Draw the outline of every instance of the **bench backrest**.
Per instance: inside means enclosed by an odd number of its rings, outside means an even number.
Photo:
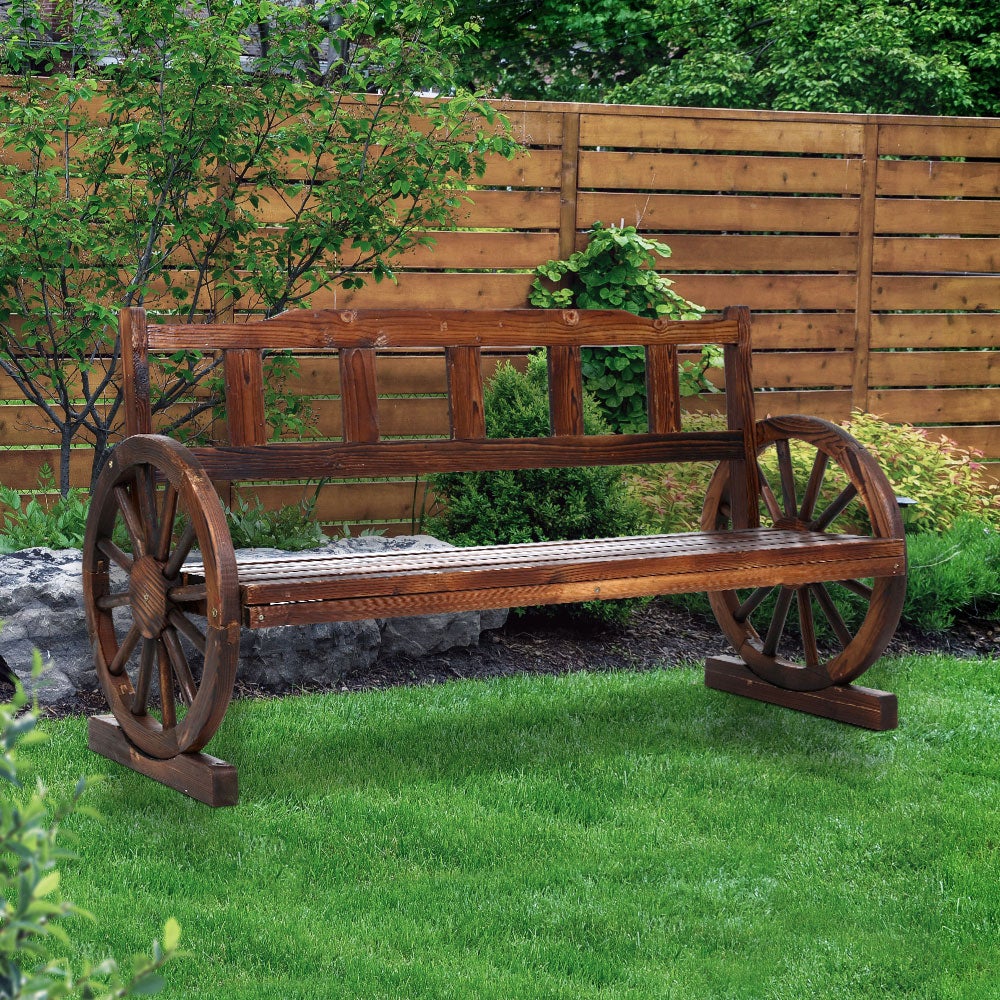
[[[733,482],[744,486],[731,498],[734,525],[757,523],[757,493],[749,309],[739,306],[725,309],[721,319],[679,322],[645,319],[617,310],[296,310],[265,320],[243,324],[162,325],[148,322],[143,308],[129,308],[120,313],[127,434],[151,432],[149,354],[183,351],[224,352],[228,445],[193,449],[211,478],[222,480],[247,480],[411,476],[434,472],[638,464],[691,460],[733,461]],[[343,433],[341,442],[267,443],[262,354],[267,350],[338,352]],[[442,348],[447,370],[450,438],[381,439],[375,361],[379,352]],[[527,439],[488,439],[485,426],[481,353],[484,348],[546,348],[548,358],[551,436]],[[648,430],[642,433],[598,436],[584,434],[581,348],[588,346],[643,346],[646,356]],[[728,430],[715,432],[681,432],[678,346],[723,345]]]

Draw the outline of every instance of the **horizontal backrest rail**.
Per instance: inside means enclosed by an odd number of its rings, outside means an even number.
[[[148,351],[259,349],[307,351],[364,348],[490,347],[507,348],[566,346],[615,346],[733,344],[740,338],[736,319],[708,320],[679,322],[638,317],[621,311],[516,309],[512,310],[296,310],[253,324],[171,325],[148,324]]]
[[[375,443],[280,443],[257,447],[192,448],[210,478],[220,480],[363,478],[422,475],[431,472],[466,472],[592,466],[634,465],[687,461],[719,461],[744,457],[743,432],[690,432],[679,435],[634,434],[516,439],[486,439],[469,443],[457,440],[385,440]]]

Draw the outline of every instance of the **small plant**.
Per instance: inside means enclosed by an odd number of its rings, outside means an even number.
[[[891,423],[871,414],[856,411],[844,427],[873,453],[897,493],[916,501],[907,518],[907,526],[918,532],[936,532],[948,530],[960,517],[979,518],[993,527],[1000,527],[1000,497],[994,484],[987,479],[978,460],[982,454],[961,446],[934,429]]]
[[[9,509],[3,516],[2,530],[0,530],[0,553],[35,547],[61,549],[82,547],[89,505],[87,491],[73,488],[64,496],[56,495],[45,501],[34,496],[25,503],[22,495],[12,488],[0,485],[0,502]],[[49,465],[43,465],[40,470],[38,492],[51,494],[56,490],[54,475]]]
[[[648,528],[657,533],[670,533],[699,530],[702,509],[709,482],[718,463],[714,462],[679,462],[662,465],[637,466],[629,475],[629,480],[637,497],[645,509]],[[681,420],[684,432],[714,431],[726,428],[725,418],[717,415],[686,413]]]
[[[973,518],[958,518],[951,528],[940,534],[927,533],[908,536],[908,588],[903,612],[904,620],[930,632],[948,630],[961,613],[997,618],[1000,607],[1000,534],[995,527]]]
[[[11,701],[0,704],[0,998],[7,1000],[52,1000],[66,996],[103,1000],[159,992],[163,984],[158,970],[176,953],[181,929],[172,917],[165,923],[162,946],[154,940],[151,957],[137,959],[132,973],[126,980],[111,958],[95,966],[85,964],[79,977],[72,971],[68,959],[46,960],[54,943],[67,948],[73,944],[59,921],[67,916],[91,916],[58,896],[60,878],[57,863],[73,856],[56,844],[60,825],[76,808],[87,783],[81,778],[71,795],[52,804],[50,794],[40,782],[31,793],[22,788],[18,750],[44,738],[36,729],[36,712],[26,709],[27,697],[19,684]],[[41,658],[36,652],[35,671],[41,670]]]
[[[299,551],[319,547],[327,541],[321,527],[314,517],[315,506],[321,489],[326,481],[322,480],[311,497],[305,497],[297,504],[289,505],[273,510],[265,508],[258,496],[251,501],[239,495],[226,513],[234,548],[269,547],[290,551]]]
[[[635,227],[606,227],[596,221],[590,230],[588,246],[562,261],[549,261],[535,269],[536,276],[529,298],[532,304],[544,308],[621,309],[643,317],[691,320],[700,318],[705,308],[688,301],[671,289],[672,282],[654,269],[656,257],[668,258],[672,253],[668,245],[640,236]],[[639,431],[646,428],[645,355],[641,347],[607,348],[584,348],[582,364],[586,387],[594,394],[608,423],[617,431]],[[682,396],[715,390],[706,377],[709,368],[722,366],[721,348],[706,345],[699,362],[687,362],[680,367],[680,385]]]
[[[620,469],[602,467],[437,474],[430,477],[430,485],[442,510],[429,519],[428,528],[435,535],[459,545],[501,544],[642,534],[644,528],[642,507],[631,493]],[[524,375],[508,364],[501,366],[483,395],[488,436],[495,438],[540,437],[549,434],[549,418],[546,362],[542,356],[531,357]],[[584,606],[590,615],[609,620],[626,618],[634,602],[591,602]],[[607,433],[607,427],[593,399],[585,394],[584,423],[586,433]]]

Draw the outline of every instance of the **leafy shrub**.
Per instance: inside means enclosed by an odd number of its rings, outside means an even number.
[[[843,426],[873,453],[897,493],[916,501],[907,516],[908,526],[919,532],[935,532],[947,530],[961,517],[979,518],[989,525],[1000,528],[1000,497],[994,484],[983,475],[982,466],[975,460],[982,455],[955,443],[939,431],[891,423],[871,414],[856,412]]]
[[[672,254],[668,245],[640,236],[635,227],[605,227],[598,221],[590,229],[588,246],[563,261],[549,261],[535,269],[536,276],[529,298],[532,304],[544,308],[621,309],[640,316],[678,320],[698,319],[705,310],[672,291],[672,281],[654,270],[656,256],[667,258]],[[586,388],[594,394],[608,423],[617,431],[640,431],[646,428],[645,354],[641,347],[583,348],[582,367]],[[705,347],[699,363],[688,363],[681,368],[681,392],[685,395],[714,390],[705,377],[708,368],[722,365],[721,348]],[[558,283],[569,277],[569,284],[552,288],[549,283]]]
[[[951,627],[959,613],[997,617],[1000,606],[1000,531],[979,519],[958,518],[951,528],[940,534],[927,533],[908,536],[908,586],[903,619],[928,631],[944,631]]]
[[[0,485],[0,502],[9,509],[3,516],[3,523],[0,532],[0,553],[41,546],[57,549],[82,547],[89,505],[87,490],[72,489],[67,494],[45,502],[34,496],[26,502],[16,490]],[[39,473],[39,492],[52,492],[56,487],[51,467],[44,465]]]
[[[436,474],[429,481],[442,509],[428,520],[428,531],[458,545],[502,544],[642,534],[644,525],[643,513],[619,469],[601,467]],[[549,434],[549,409],[545,358],[533,355],[524,375],[508,364],[500,367],[483,395],[488,436],[495,438],[540,437]],[[590,602],[585,606],[589,614],[608,619],[623,618],[634,602]],[[584,430],[591,434],[609,432],[593,400],[584,394]]]
[[[58,921],[70,915],[90,916],[71,903],[58,898],[59,874],[56,862],[72,857],[55,843],[61,822],[75,809],[87,783],[81,779],[71,795],[50,806],[51,796],[40,783],[32,793],[24,790],[20,781],[18,749],[39,741],[35,711],[24,711],[28,700],[19,685],[11,701],[0,704],[0,997],[11,1000],[47,1000],[51,998],[76,996],[99,1000],[159,992],[163,983],[157,971],[176,953],[180,930],[173,917],[164,926],[163,946],[153,943],[152,957],[137,959],[132,975],[124,980],[114,960],[107,960],[94,967],[84,964],[82,975],[76,977],[66,959],[46,960],[52,945],[71,946],[71,940]],[[40,670],[40,658],[36,653],[36,670]]]
[[[273,510],[265,508],[258,497],[254,497],[252,502],[243,497],[236,497],[232,507],[226,510],[227,519],[234,548],[270,547],[291,551],[299,551],[318,547],[327,540],[321,527],[314,518],[314,510],[322,481],[311,498],[304,498],[299,504],[289,505]]]
[[[650,530],[660,533],[670,533],[699,530],[702,509],[709,482],[718,463],[714,462],[682,462],[663,465],[648,465],[636,467],[630,474],[629,479],[635,494],[646,510],[646,519]],[[717,414],[683,414],[682,430],[695,432],[720,430],[726,427],[725,418]]]

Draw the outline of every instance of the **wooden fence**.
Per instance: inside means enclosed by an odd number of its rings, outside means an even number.
[[[318,292],[313,306],[509,307],[525,305],[534,265],[584,246],[592,222],[633,224],[674,248],[664,267],[680,293],[713,309],[742,302],[754,309],[758,414],[804,412],[842,421],[857,407],[899,421],[935,426],[964,445],[981,450],[1000,472],[1000,120],[833,115],[526,103],[501,105],[528,152],[511,162],[493,161],[454,231],[437,233],[435,247],[415,249],[399,260],[398,283]],[[387,434],[445,431],[444,365],[432,357],[394,358],[381,373]],[[327,487],[320,505],[324,520],[411,523],[414,483]],[[0,445],[30,446],[29,450],[3,452],[0,480],[21,488],[31,487],[48,441],[42,420],[26,406],[0,406]],[[334,358],[311,357],[304,360],[300,391],[314,397],[319,432],[333,436],[339,431]],[[89,479],[89,454],[82,449],[72,472],[81,486]],[[301,496],[301,487],[273,487],[269,503]],[[282,211],[263,201],[261,223],[280,226]],[[0,401],[13,402],[17,391],[0,376]],[[708,396],[694,404],[707,409],[716,402]]]

